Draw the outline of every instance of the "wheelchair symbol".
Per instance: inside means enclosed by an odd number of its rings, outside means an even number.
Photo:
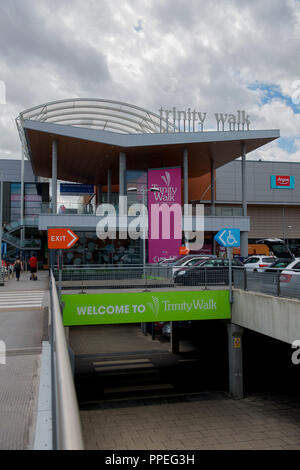
[[[231,231],[229,229],[229,232],[227,238],[227,245],[230,246],[231,246],[237,243],[237,241],[235,237],[233,236]]]
[[[239,230],[235,229],[231,229],[227,228],[229,229],[222,229],[216,234],[215,238],[217,242],[225,247],[234,247],[239,246],[240,242],[239,235]]]

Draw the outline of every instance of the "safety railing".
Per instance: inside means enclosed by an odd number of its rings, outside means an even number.
[[[251,291],[264,293],[277,296],[296,298],[300,299],[300,270],[296,269],[289,269],[267,268],[266,270],[254,271],[247,270],[246,268],[233,267],[233,287],[241,289]]]
[[[19,238],[7,232],[4,232],[2,236],[3,241],[5,241],[17,248],[27,250],[33,249],[34,250],[39,250],[41,247],[41,240],[37,239],[28,239],[22,240]]]
[[[53,434],[53,446],[54,450],[83,450],[84,448],[79,412],[68,348],[65,333],[56,285],[52,270],[51,269],[50,274],[51,312],[51,322],[50,326],[51,338],[52,393],[52,412]]]
[[[62,215],[69,214],[73,215],[80,214],[80,215],[85,214],[95,214],[96,210],[96,208],[95,204],[76,203],[66,202],[57,202],[57,214]],[[46,202],[48,203],[42,203],[41,208],[41,214],[51,214],[52,212],[52,207],[51,202]]]
[[[229,267],[188,267],[152,264],[141,265],[117,265],[63,266],[61,273],[61,280],[63,284],[63,288],[75,288],[82,287],[82,289],[94,288],[105,289],[123,289],[146,288],[173,288],[192,287],[207,288],[213,286],[228,286],[229,280]],[[59,281],[59,271],[57,267],[54,267],[54,275],[56,280]]]
[[[28,227],[37,227],[38,225],[38,216],[34,216],[36,217],[25,217],[22,224],[20,219],[11,223],[6,225],[5,228],[6,231],[11,233],[12,232],[17,230],[23,227],[23,226]]]

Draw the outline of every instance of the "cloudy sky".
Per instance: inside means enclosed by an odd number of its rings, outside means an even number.
[[[300,1],[295,0],[189,0],[0,0],[0,158],[20,158],[20,144],[14,120],[22,110],[47,102],[65,98],[90,97],[123,101],[157,112],[159,108],[195,109],[214,117],[214,112],[233,113],[244,109],[250,116],[252,129],[280,129],[281,139],[248,156],[254,158],[300,161]],[[213,122],[207,121],[207,129],[213,128]]]

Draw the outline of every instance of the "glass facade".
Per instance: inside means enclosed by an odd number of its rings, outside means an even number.
[[[237,216],[242,216],[243,214],[243,209],[240,207],[234,207],[220,206],[216,206],[215,209],[215,215],[218,216],[230,216],[228,217]]]
[[[143,202],[143,196],[145,205],[147,205],[147,171],[142,171],[128,170],[126,174],[127,186],[127,197],[128,207],[133,204],[137,203],[142,204]],[[136,189],[136,191],[129,191],[130,187]],[[143,189],[144,191],[144,197],[143,194]]]
[[[42,183],[25,183],[24,188],[24,216],[32,218],[37,216],[41,213],[42,203]],[[11,183],[10,208],[10,223],[20,220],[21,206],[21,183]]]
[[[139,264],[142,262],[141,257],[141,241],[128,239],[124,240],[113,240],[109,239],[105,240],[100,240],[97,236],[95,232],[75,232],[79,236],[79,240],[74,247],[64,252],[64,264],[69,265],[102,264]]]

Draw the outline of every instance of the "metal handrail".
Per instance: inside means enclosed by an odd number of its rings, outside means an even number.
[[[52,270],[50,271],[51,287],[51,305],[52,359],[53,382],[54,402],[53,406],[54,418],[53,420],[54,446],[57,450],[83,450],[84,446],[77,399],[74,384],[72,371],[62,318],[60,305],[55,281]]]

